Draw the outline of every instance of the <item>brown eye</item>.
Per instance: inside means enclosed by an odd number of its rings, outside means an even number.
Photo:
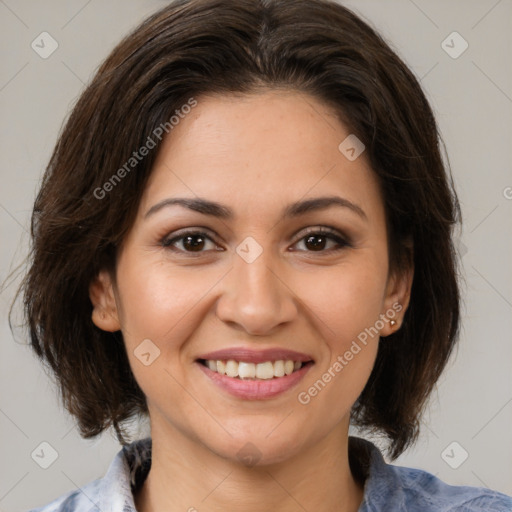
[[[190,253],[194,252],[197,253],[204,252],[205,247],[210,241],[212,246],[211,249],[215,249],[216,245],[212,239],[203,232],[190,231],[192,232],[185,232],[178,236],[162,240],[162,246],[178,252],[186,252]]]
[[[304,242],[305,252],[327,252],[339,250],[350,245],[345,239],[336,232],[329,230],[315,228],[317,229],[311,229],[309,233],[301,239],[300,239],[298,243]],[[327,247],[330,242],[331,246]]]
[[[205,242],[204,236],[196,235],[189,235],[183,238],[183,247],[188,250],[195,251],[200,251],[204,248]]]
[[[199,231],[186,231],[176,236],[164,238],[161,242],[162,246],[177,253],[194,253],[198,254],[212,250],[222,250],[205,232]],[[300,251],[309,252],[327,253],[349,247],[350,243],[335,231],[328,230],[320,228],[313,229],[298,241],[297,244],[303,242],[305,249],[300,249]]]
[[[306,238],[306,240],[305,244],[307,248],[313,250],[313,251],[322,250],[324,249],[328,238],[322,235],[311,235]]]

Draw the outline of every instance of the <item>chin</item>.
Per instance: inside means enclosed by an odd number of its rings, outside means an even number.
[[[208,444],[210,449],[219,456],[241,465],[248,467],[261,467],[281,463],[297,455],[300,451],[302,443],[302,438],[299,442],[295,442],[292,438],[281,431],[272,438],[272,433],[268,438],[265,433],[258,436],[250,435],[243,435],[235,439],[229,437],[225,440],[225,444],[213,446],[210,439]]]

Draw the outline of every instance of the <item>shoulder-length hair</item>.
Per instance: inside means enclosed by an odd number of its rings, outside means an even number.
[[[92,306],[88,292],[89,284],[101,269],[115,269],[116,250],[130,228],[160,144],[153,135],[160,126],[170,133],[169,119],[193,98],[206,94],[243,94],[265,89],[286,88],[310,94],[332,108],[347,127],[364,143],[368,160],[379,181],[385,203],[390,271],[404,270],[413,262],[415,270],[410,300],[401,329],[380,343],[373,371],[350,416],[354,425],[384,434],[389,439],[389,453],[393,460],[418,438],[420,416],[458,338],[460,297],[457,279],[457,258],[451,230],[460,219],[460,208],[449,169],[440,152],[441,140],[433,112],[417,79],[399,57],[369,25],[344,6],[329,0],[178,0],[148,18],[111,52],[75,105],[61,133],[45,173],[32,213],[30,266],[21,288],[32,347],[57,378],[64,407],[76,417],[82,437],[90,438],[113,426],[121,443],[127,444],[125,422],[148,413],[146,400],[131,371],[121,333],[100,331],[91,321]],[[148,143],[150,136],[157,147],[135,162],[133,153]]]

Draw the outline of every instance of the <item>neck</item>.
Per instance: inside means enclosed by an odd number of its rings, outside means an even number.
[[[272,510],[276,512],[288,512],[301,510],[357,512],[363,498],[363,485],[355,480],[350,470],[348,459],[348,424],[342,422],[330,434],[313,446],[303,449],[298,455],[279,463],[248,467],[236,461],[220,457],[201,444],[178,433],[170,439],[160,431],[152,430],[152,459],[150,471],[143,485],[135,497],[135,504],[138,512],[207,510],[211,512],[230,510],[235,504],[243,505],[244,512],[258,512],[262,510]]]

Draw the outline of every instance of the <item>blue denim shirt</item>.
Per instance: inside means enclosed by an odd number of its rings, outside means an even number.
[[[364,483],[364,498],[358,512],[512,512],[512,498],[499,492],[480,487],[460,486],[450,486],[426,471],[387,464],[378,448],[372,443],[363,439],[349,436],[349,461],[354,477]],[[141,486],[149,471],[151,463],[151,437],[125,445],[115,457],[104,477],[91,482],[79,489],[68,492],[47,505],[28,512],[136,512],[134,504],[133,493]]]

